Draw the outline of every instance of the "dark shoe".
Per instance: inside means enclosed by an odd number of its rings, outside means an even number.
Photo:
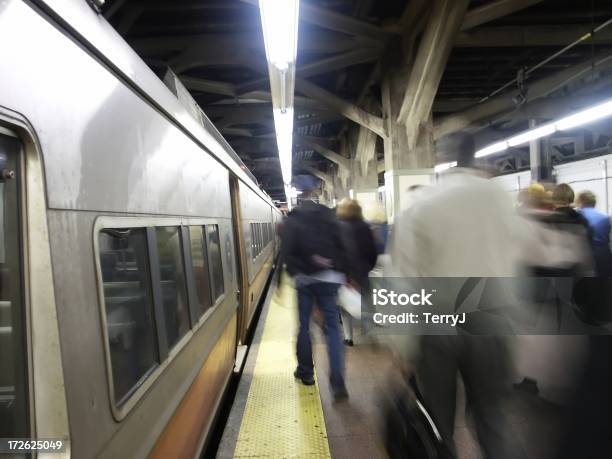
[[[315,383],[314,376],[312,375],[300,375],[297,369],[294,372],[294,377],[301,380],[302,383],[307,386],[314,385]]]
[[[349,397],[346,387],[343,385],[341,386],[336,388],[332,388],[333,397],[335,402],[340,402],[348,399]]]
[[[347,346],[348,346],[352,347],[354,344],[352,339],[344,339],[343,343]]]

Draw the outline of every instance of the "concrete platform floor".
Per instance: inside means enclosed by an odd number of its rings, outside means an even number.
[[[326,347],[321,329],[315,326],[313,330],[315,344],[314,355],[331,456],[335,459],[373,459],[386,457],[380,438],[381,412],[382,402],[392,380],[400,377],[389,349],[383,346],[369,344],[356,329],[354,347],[346,347],[346,378],[350,399],[345,402],[334,404],[329,385]],[[502,408],[509,418],[516,437],[517,447],[524,451],[528,459],[545,459],[554,457],[565,417],[563,408],[533,395],[515,391],[511,400]],[[460,378],[457,399],[457,411],[454,436],[459,459],[479,459],[484,458],[477,443],[472,420],[466,413],[464,390]]]
[[[327,355],[324,337],[321,329],[314,322],[312,326],[314,356],[317,374],[317,381],[331,457],[335,459],[374,459],[387,457],[380,442],[381,407],[393,378],[399,378],[397,363],[393,360],[391,351],[385,346],[374,344],[355,330],[355,347],[346,347],[346,380],[350,398],[346,401],[334,403],[329,386]],[[562,409],[535,396],[515,391],[512,399],[502,408],[508,415],[516,435],[517,448],[524,450],[528,459],[542,459],[553,458],[564,418]],[[242,377],[217,457],[230,459],[238,454],[236,448],[249,392],[251,387],[265,322],[270,311],[270,300],[276,296],[270,291]],[[455,426],[455,439],[459,459],[479,459],[483,457],[476,441],[471,420],[466,414],[463,389],[460,383],[458,390],[458,405]],[[294,353],[297,313],[294,318],[286,321],[286,348]],[[287,379],[287,384],[299,384],[290,376],[295,364],[294,359],[290,359]],[[303,457],[288,450],[278,457]],[[305,457],[318,457],[314,451]],[[283,282],[284,288],[291,288],[288,283]],[[291,293],[284,291],[282,297]]]

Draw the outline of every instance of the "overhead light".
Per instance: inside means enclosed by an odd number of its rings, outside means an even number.
[[[274,122],[277,136],[277,144],[283,181],[286,185],[291,183],[292,160],[292,142],[293,120],[293,108],[291,108],[284,111],[284,112],[279,109],[273,109]]]
[[[455,161],[453,162],[442,163],[434,166],[434,172],[436,173],[440,173],[453,167],[457,167],[457,162]]]
[[[292,63],[295,63],[297,52],[297,38],[299,6],[299,0],[259,0],[259,5],[261,17],[267,60],[278,69],[283,70],[287,70]]]
[[[550,123],[533,129],[525,132],[513,137],[509,138],[507,141],[509,147],[514,147],[540,138],[551,134],[555,132],[556,130],[555,124]]]
[[[598,105],[561,119],[555,123],[557,130],[566,130],[580,126],[603,118],[612,115],[612,101],[608,101],[608,102]]]
[[[607,117],[612,116],[612,100],[611,100],[568,116],[556,121],[527,131],[507,139],[488,146],[476,152],[474,157],[479,158],[503,151],[510,147],[517,146],[552,134],[558,131],[569,130]]]
[[[286,193],[291,182],[292,168],[292,139],[294,110],[293,109],[297,47],[299,4],[299,0],[259,0],[259,5],[269,74],[272,99],[273,112],[281,170]],[[287,195],[289,204],[291,198]]]
[[[478,158],[503,151],[508,148],[507,141],[501,141],[503,142],[498,142],[488,146],[480,150],[475,153],[475,158]]]
[[[292,193],[292,189],[291,185],[287,184],[284,185],[286,198],[287,206],[288,210],[291,211],[293,206],[292,205],[292,199],[291,195]]]

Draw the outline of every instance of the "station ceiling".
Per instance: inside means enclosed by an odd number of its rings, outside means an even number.
[[[274,198],[284,198],[284,193],[276,148],[266,60],[257,1],[251,0],[106,0],[102,12],[115,28],[158,75],[163,76],[168,67],[175,72],[200,106],[253,173],[263,188]],[[296,84],[294,150],[294,173],[299,173],[303,164],[326,171],[331,164],[312,148],[311,141],[338,152],[343,138],[356,125],[324,101],[326,92],[378,116],[381,114],[381,73],[390,48],[400,46],[408,33],[419,32],[425,27],[432,2],[425,0],[301,0],[298,46],[297,79],[323,90],[323,97],[307,97]],[[612,2],[604,0],[472,0],[460,31],[456,38],[433,105],[434,122],[476,106],[506,83],[516,77],[520,70],[534,66],[612,17]],[[548,78],[602,55],[612,53],[612,26],[540,67],[529,75],[525,92],[529,97],[529,82]],[[484,140],[524,128],[530,115],[516,115],[499,120],[491,117],[477,120]],[[606,65],[596,69],[585,84],[598,92],[609,91],[611,78]],[[562,96],[574,91],[585,92],[584,86],[575,81],[549,90],[545,97]],[[612,134],[602,127],[597,138],[600,144],[609,144]],[[510,94],[518,85],[512,84],[498,95]],[[380,139],[376,154],[382,157],[382,143]]]

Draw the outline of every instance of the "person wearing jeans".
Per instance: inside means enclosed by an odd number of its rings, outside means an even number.
[[[347,282],[348,265],[347,256],[338,221],[333,210],[314,201],[313,194],[316,187],[316,179],[311,176],[296,176],[295,187],[302,191],[301,202],[287,217],[282,232],[281,259],[285,262],[288,273],[294,278],[297,294],[299,314],[299,328],[296,351],[298,363],[294,376],[307,386],[315,383],[310,332],[310,320],[313,308],[316,303],[324,317],[330,369],[330,383],[335,400],[339,401],[348,397],[344,379],[344,359],[337,301],[338,288]]]
[[[314,369],[312,354],[312,346],[310,334],[310,319],[313,306],[317,304],[324,319],[330,370],[330,381],[335,395],[344,388],[343,348],[338,319],[338,307],[336,303],[337,294],[340,284],[325,282],[317,282],[298,287],[299,330],[297,340],[297,351],[298,367],[296,372],[305,383],[313,379]]]

